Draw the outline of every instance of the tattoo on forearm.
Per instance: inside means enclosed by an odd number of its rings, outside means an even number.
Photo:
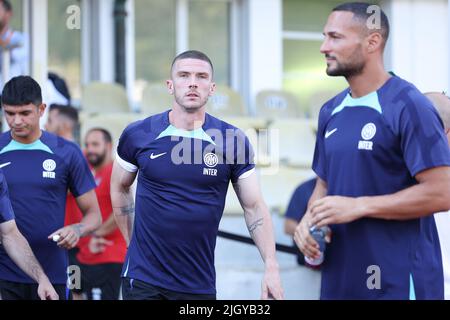
[[[82,230],[84,226],[82,223],[80,223],[72,225],[72,227],[78,236],[79,237],[83,236],[82,235]]]
[[[252,236],[254,232],[258,227],[263,225],[263,218],[261,218],[257,220],[253,223],[249,225],[247,225],[249,231]]]
[[[134,214],[135,210],[135,208],[133,204],[128,205],[123,207],[116,207],[113,209],[119,209],[118,212],[119,210],[118,214],[121,215],[125,216],[127,215]]]

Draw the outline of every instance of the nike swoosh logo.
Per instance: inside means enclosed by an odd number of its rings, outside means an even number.
[[[162,153],[154,155],[153,152],[150,156],[150,160],[151,158],[152,160],[157,158],[166,154],[168,152],[163,152],[165,153]]]
[[[0,164],[0,168],[6,167],[7,166],[11,164],[11,162],[7,162],[7,163]]]
[[[327,131],[325,134],[325,139],[327,138],[337,131],[337,128],[334,129],[330,131]]]

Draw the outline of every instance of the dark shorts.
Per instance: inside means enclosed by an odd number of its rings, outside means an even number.
[[[74,247],[74,248],[68,250],[68,258],[69,266],[70,266],[74,265],[79,266],[80,264],[76,257],[79,251],[79,249],[78,247]],[[69,290],[75,293],[80,294],[82,293],[80,289],[74,288],[73,288]]]
[[[126,278],[122,278],[122,296],[124,300],[216,300],[216,294],[194,294],[178,292],[158,287],[136,279]]]
[[[87,295],[88,300],[118,300],[120,291],[121,279],[122,264],[118,263],[107,263],[109,264],[88,265],[80,264],[81,274],[81,291]]]
[[[2,300],[40,300],[37,290],[38,290],[38,284],[32,284],[13,282],[4,280],[0,280],[0,294]],[[71,297],[70,292],[65,285],[52,284],[58,295],[60,300],[69,300]]]

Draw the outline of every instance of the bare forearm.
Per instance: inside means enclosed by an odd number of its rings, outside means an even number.
[[[10,232],[12,233],[2,238],[2,242],[5,249],[9,256],[16,264],[21,269],[29,276],[34,280],[39,283],[42,279],[47,278],[41,266],[34,255],[28,243],[24,237],[18,232]]]
[[[73,228],[75,228],[79,236],[82,237],[89,235],[98,229],[101,224],[101,217],[99,212],[94,210],[92,211],[88,211],[83,218],[80,223],[72,225]]]
[[[286,234],[293,236],[295,232],[295,230],[298,224],[298,222],[293,219],[289,218],[286,218],[285,221],[284,226],[284,230]]]
[[[274,267],[278,268],[275,255],[275,242],[272,221],[267,207],[263,201],[256,204],[253,207],[245,209],[245,218],[248,230],[251,236],[259,250],[263,260],[266,264],[266,267]]]
[[[116,190],[111,192],[111,197],[112,201],[114,218],[126,241],[127,245],[129,244],[131,237],[133,228],[134,220],[135,209],[133,197],[130,188],[123,188],[120,190]]]
[[[95,235],[100,237],[104,237],[108,235],[113,232],[117,228],[117,224],[115,220],[114,214],[111,214],[105,222],[95,231]]]
[[[380,196],[364,197],[357,198],[363,216],[367,217],[397,220],[407,220],[429,215],[437,212],[449,210],[450,206],[449,200],[450,196],[450,189],[445,180],[440,185],[430,186],[426,183],[422,184],[418,184],[393,194]]]

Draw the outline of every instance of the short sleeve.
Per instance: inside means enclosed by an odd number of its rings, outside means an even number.
[[[236,183],[239,178],[244,178],[252,172],[255,167],[254,158],[254,152],[250,142],[247,136],[240,130],[236,128],[236,136],[234,148],[234,161],[232,165],[231,179],[232,183]]]
[[[122,133],[119,139],[117,150],[117,155],[116,159],[119,165],[124,169],[129,172],[135,172],[138,170],[138,166],[136,156],[136,148],[134,143],[132,139],[129,139],[130,135],[131,135],[130,131],[132,130],[128,126]]]
[[[7,184],[4,176],[2,171],[0,169],[0,223],[3,223],[14,219],[14,214],[10,200],[9,195]]]
[[[312,168],[313,170],[322,180],[327,181],[327,173],[326,158],[324,144],[324,138],[326,126],[327,118],[324,106],[319,115],[317,136],[316,137],[316,141],[314,154]]]
[[[404,107],[399,117],[400,143],[404,159],[410,173],[413,176],[422,171],[433,167],[450,165],[450,154],[448,142],[444,132],[444,128],[441,120],[437,112],[428,100],[423,96],[418,95],[415,99],[410,101],[408,105]]]
[[[309,180],[301,184],[294,192],[290,200],[285,216],[286,217],[293,219],[297,221],[300,221],[307,209],[309,200],[311,196],[314,189],[316,183],[316,179],[312,179],[314,180]]]
[[[76,197],[80,196],[93,189],[95,189],[96,185],[95,180],[90,170],[86,160],[83,155],[81,151],[78,147],[74,146],[72,150],[72,155],[70,159],[69,166],[69,188],[72,194]]]

